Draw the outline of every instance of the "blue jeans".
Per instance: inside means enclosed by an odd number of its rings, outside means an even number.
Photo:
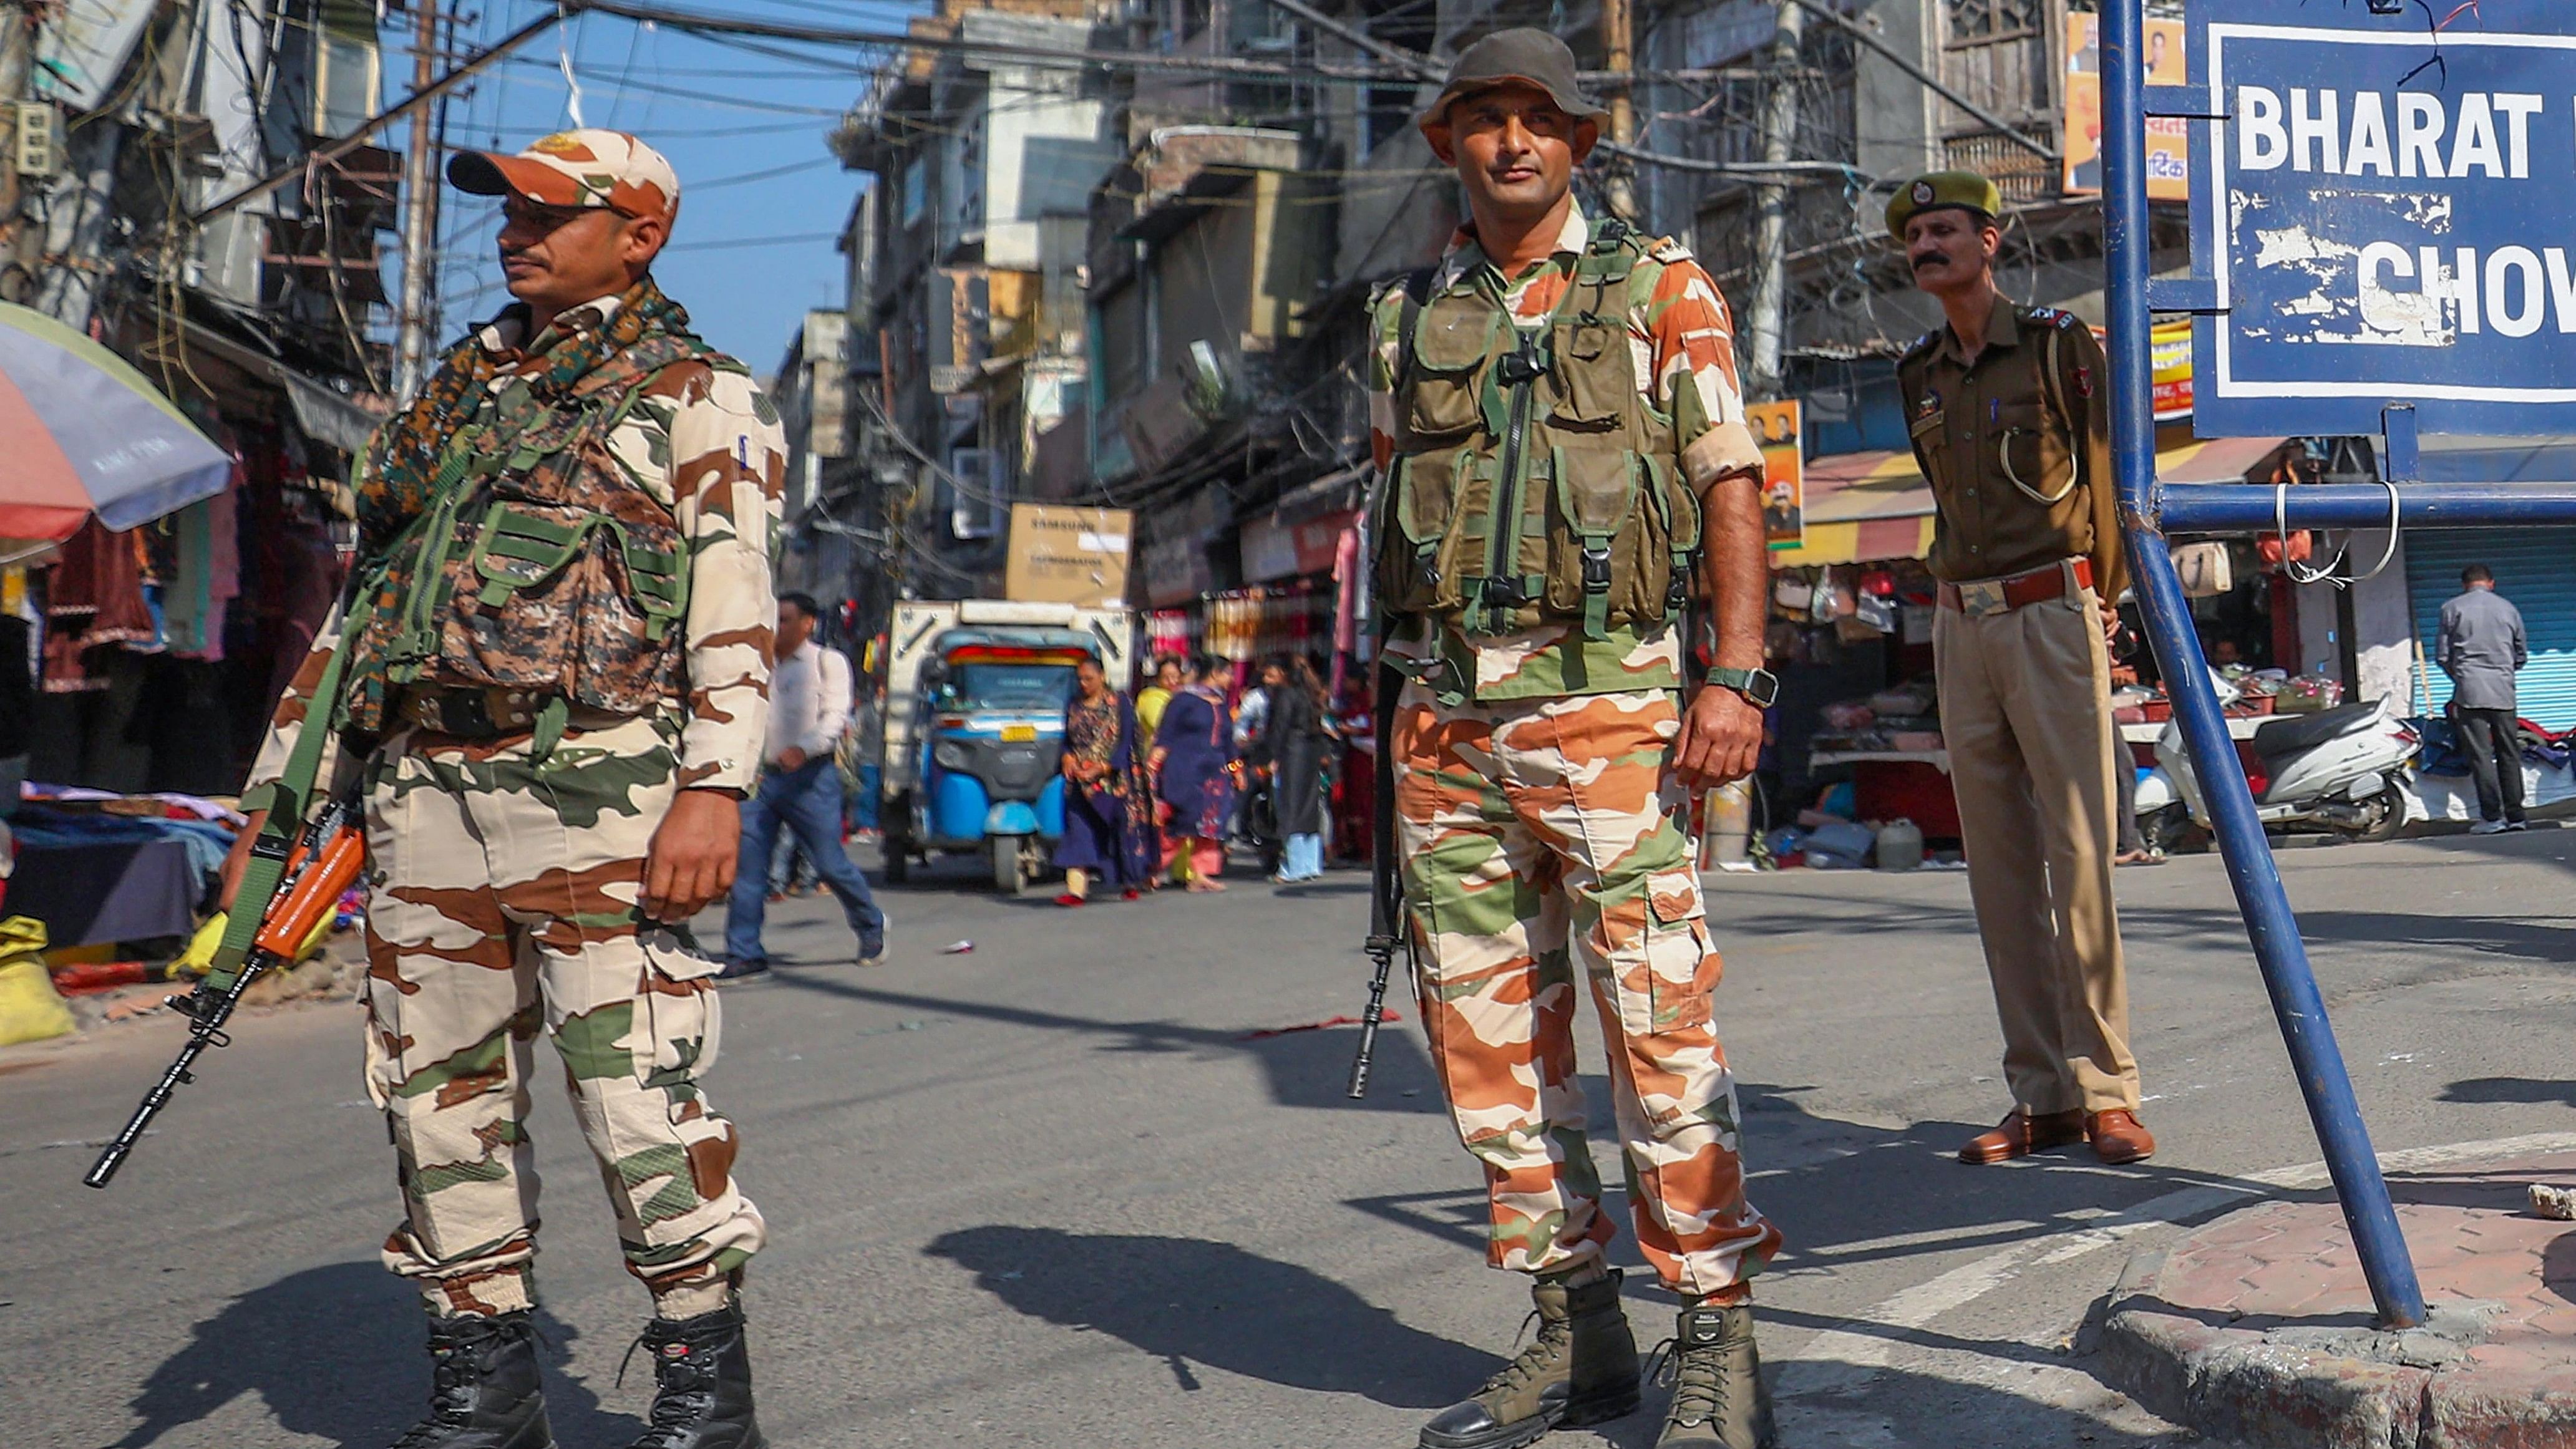
[[[857,786],[846,813],[853,829],[875,830],[880,828],[881,768],[876,763],[859,765]]]
[[[765,773],[757,791],[740,805],[741,839],[736,878],[729,897],[725,955],[732,961],[766,960],[761,938],[771,861],[782,827],[793,832],[824,883],[840,901],[864,952],[881,945],[885,923],[864,877],[840,842],[841,789],[830,757],[809,760],[797,770]]]
[[[1282,880],[1297,881],[1319,877],[1323,870],[1322,846],[1323,840],[1321,833],[1308,834],[1291,834],[1286,837],[1280,872]]]

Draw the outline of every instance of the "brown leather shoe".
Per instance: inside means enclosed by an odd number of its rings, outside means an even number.
[[[2085,1140],[2085,1115],[2079,1110],[2032,1115],[2017,1107],[1994,1128],[1971,1139],[1958,1151],[1960,1161],[1971,1164],[1993,1164]]]
[[[2100,1161],[2115,1165],[2134,1163],[2148,1159],[2156,1150],[2156,1140],[2131,1111],[2122,1108],[2087,1115],[2084,1124],[2085,1134]]]

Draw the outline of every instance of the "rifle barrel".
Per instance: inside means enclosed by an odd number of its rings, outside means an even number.
[[[107,1146],[82,1180],[87,1187],[106,1189],[151,1122],[175,1095],[176,1088],[190,1080],[189,1069],[208,1041],[194,1032],[154,1087],[146,1095],[111,1143]]]
[[[1346,1092],[1348,1099],[1357,1100],[1366,1098],[1376,1042],[1384,1014],[1384,1002],[1391,972],[1393,951],[1374,941],[1370,951],[1376,962],[1368,1000],[1363,1013],[1360,1036]]]

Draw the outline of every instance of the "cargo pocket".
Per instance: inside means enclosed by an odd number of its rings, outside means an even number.
[[[1557,324],[1552,343],[1555,392],[1550,409],[1551,424],[1583,431],[1606,431],[1620,426],[1631,398],[1636,397],[1635,366],[1625,326],[1604,321],[1568,321]]]
[[[1695,873],[1686,866],[1652,872],[1647,881],[1649,915],[1647,961],[1654,1032],[1661,1034],[1705,1028],[1711,1019],[1711,997],[1723,966],[1707,931],[1704,896]]]
[[[676,1124],[702,1115],[696,1077],[717,1059],[721,1032],[721,1003],[713,978],[721,964],[700,952],[689,937],[667,928],[648,926],[637,937],[645,959],[630,1047],[637,1081],[644,1089],[664,1092],[671,1121]]]
[[[1547,600],[1551,612],[1584,620],[1587,627],[1643,617],[1645,599],[1651,589],[1656,617],[1662,613],[1662,592],[1669,568],[1668,558],[1645,568],[1640,541],[1646,532],[1637,507],[1641,460],[1626,448],[1624,437],[1570,437],[1551,451],[1559,527],[1551,530],[1551,562],[1548,569]]]
[[[1386,608],[1398,613],[1427,612],[1439,607],[1444,591],[1454,594],[1442,558],[1450,534],[1460,471],[1472,465],[1470,450],[1462,447],[1397,457],[1392,464],[1384,502],[1384,524],[1378,532],[1376,584]]]
[[[1504,314],[1472,295],[1459,299],[1442,299],[1423,311],[1412,342],[1412,375],[1403,384],[1409,400],[1402,422],[1419,439],[1450,440],[1466,434],[1482,420],[1482,382]]]

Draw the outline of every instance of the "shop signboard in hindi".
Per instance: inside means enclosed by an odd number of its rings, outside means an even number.
[[[2062,186],[2069,195],[2098,195],[2102,185],[2102,115],[2099,50],[2099,16],[2088,11],[2066,14]],[[2188,199],[2189,122],[2153,117],[2147,123],[2147,187],[2150,200],[2182,201]],[[2145,22],[2147,80],[2150,85],[2182,85],[2187,77],[2184,21],[2149,17]]]
[[[2488,3],[2481,17],[2428,35],[2419,10],[2391,16],[2277,0],[2195,4],[2189,12],[2193,67],[2230,119],[2193,126],[2193,275],[2210,278],[2212,314],[2195,319],[2195,428],[2201,437],[2377,433],[2387,404],[2412,403],[2422,432],[2524,435],[2576,432],[2576,250],[2565,225],[2576,199],[2576,4]]]
[[[1803,451],[1803,409],[1801,401],[1795,399],[1746,405],[1746,423],[1764,457],[1763,506],[1766,544],[1772,549],[1795,549],[1804,542]]]
[[[2193,380],[2191,346],[2191,323],[2186,319],[2154,325],[2150,343],[2153,417],[2159,423],[2189,420],[2193,415]]]

